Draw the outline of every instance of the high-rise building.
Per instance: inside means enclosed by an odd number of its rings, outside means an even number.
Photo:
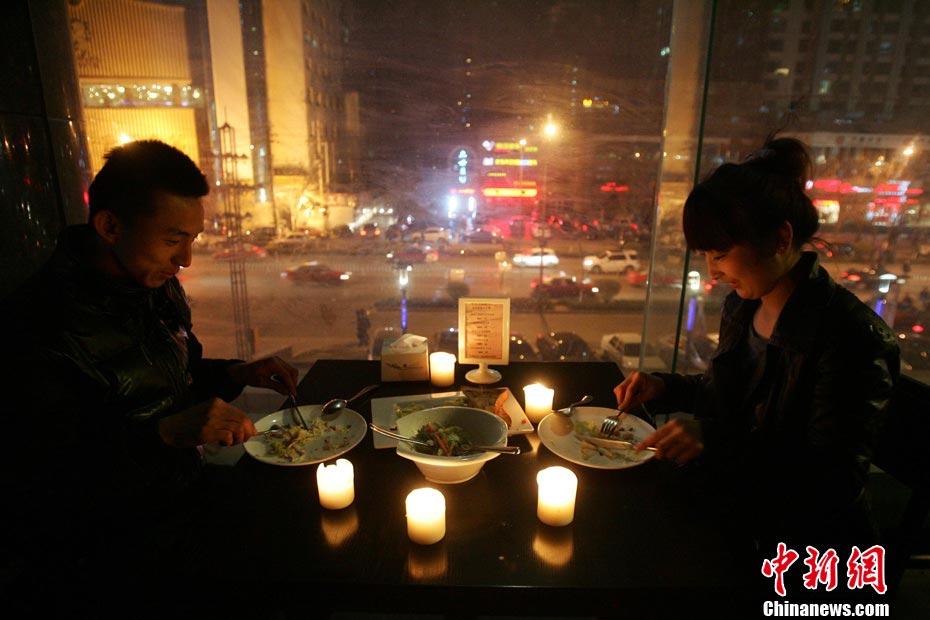
[[[105,153],[119,144],[138,139],[159,138],[176,146],[197,161],[206,172],[213,169],[211,134],[212,103],[209,65],[206,47],[204,5],[199,0],[184,4],[119,0],[99,0],[94,2],[80,1],[68,3],[72,42],[86,125],[91,166],[93,174],[102,167]]]

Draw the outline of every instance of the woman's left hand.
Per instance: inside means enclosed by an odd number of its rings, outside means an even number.
[[[273,356],[250,362],[246,362],[234,365],[229,368],[230,376],[240,383],[251,386],[269,388],[287,396],[296,394],[298,373],[297,369],[277,356]]]
[[[687,463],[701,455],[704,449],[700,424],[693,420],[687,420],[675,419],[665,424],[637,444],[636,449],[640,450],[653,445],[656,449],[656,458],[672,460],[681,464]]]

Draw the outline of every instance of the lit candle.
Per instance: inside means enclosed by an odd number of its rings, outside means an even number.
[[[348,506],[354,501],[354,469],[352,463],[345,459],[338,459],[334,465],[325,465],[321,463],[317,470],[317,480],[320,503],[324,508],[333,509],[340,509]]]
[[[538,496],[537,516],[543,523],[553,526],[565,526],[573,521],[577,485],[577,478],[573,472],[563,467],[556,466],[542,470],[537,474]]]
[[[410,492],[406,498],[406,513],[408,536],[413,542],[424,545],[429,545],[437,542],[445,536],[445,498],[440,491],[430,488],[421,488]]]
[[[546,387],[538,383],[535,383],[524,387],[525,401],[525,411],[531,422],[538,423],[547,415],[552,411],[552,407],[554,390]]]
[[[430,373],[431,383],[436,386],[448,386],[454,384],[454,375],[456,358],[453,354],[445,352],[435,352],[430,355]]]

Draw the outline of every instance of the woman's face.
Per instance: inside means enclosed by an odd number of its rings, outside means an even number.
[[[771,256],[764,256],[754,248],[745,243],[738,243],[726,250],[711,250],[702,252],[706,258],[709,277],[730,284],[742,299],[759,299],[771,292],[786,274],[790,267],[777,253]]]

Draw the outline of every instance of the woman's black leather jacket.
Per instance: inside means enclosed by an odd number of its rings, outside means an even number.
[[[755,393],[748,394],[746,376],[738,350],[746,340],[759,300],[744,300],[733,292],[726,298],[722,311],[719,347],[704,375],[656,374],[666,380],[666,397],[659,404],[661,410],[692,412],[701,423],[705,450],[703,461],[726,477],[738,492],[755,496],[760,509],[769,513],[778,525],[830,518],[845,511],[860,498],[876,439],[899,372],[899,351],[894,334],[884,321],[848,290],[838,285],[818,263],[816,252],[805,252],[795,269],[801,277],[779,318],[765,352],[765,379]]]

